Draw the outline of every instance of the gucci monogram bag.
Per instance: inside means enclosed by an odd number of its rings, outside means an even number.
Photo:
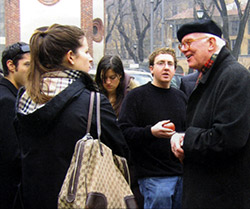
[[[98,139],[93,139],[89,133],[91,122],[95,92],[91,92],[87,132],[85,136],[77,142],[75,148],[73,156],[58,198],[58,209],[74,209],[87,208],[103,209],[108,208],[112,209],[133,208],[137,208],[134,196],[130,188],[130,179],[128,167],[126,159],[113,154],[111,149],[100,141],[100,135],[101,131],[100,124],[100,96],[97,92],[97,127]]]

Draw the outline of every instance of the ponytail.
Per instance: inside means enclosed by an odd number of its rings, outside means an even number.
[[[42,89],[42,78],[43,74],[50,72],[57,71],[61,71],[65,70],[65,68],[62,63],[63,63],[63,59],[67,52],[71,50],[75,53],[80,46],[81,48],[81,40],[85,35],[83,31],[79,28],[75,26],[54,24],[46,30],[46,28],[43,30],[36,30],[32,36],[30,40],[30,49],[31,59],[30,70],[28,74],[28,83],[26,86],[27,92],[33,101],[40,104],[45,103],[52,98],[46,95],[45,95]]]

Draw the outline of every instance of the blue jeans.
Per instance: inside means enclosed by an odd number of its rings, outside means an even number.
[[[176,176],[172,176],[174,177],[156,177],[139,179],[138,181],[141,194],[144,196],[144,209],[181,209],[182,193],[182,188],[183,182],[182,177]]]

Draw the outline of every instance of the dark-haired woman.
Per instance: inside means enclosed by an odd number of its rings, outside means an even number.
[[[118,56],[104,55],[98,64],[97,69],[95,80],[101,91],[106,95],[110,102],[117,116],[118,117],[122,103],[122,102],[124,98],[128,92],[129,91],[137,86],[137,85],[134,81],[134,79],[124,72],[124,68],[121,60]]]
[[[45,31],[38,30],[33,34],[30,40],[31,60],[30,71],[28,77],[28,84],[25,89],[21,91],[18,98],[16,128],[21,145],[22,157],[22,193],[24,208],[31,209],[47,208],[50,209],[57,208],[57,200],[61,187],[72,157],[76,141],[80,139],[85,135],[86,131],[90,91],[96,91],[97,89],[93,81],[87,73],[92,65],[92,58],[89,54],[87,40],[83,31],[79,27],[54,24]],[[116,123],[116,117],[108,100],[104,95],[101,95],[101,119],[102,133],[101,138],[102,142],[109,146],[116,154],[127,157],[128,153],[127,145],[121,132]],[[96,129],[96,121],[94,116],[91,128],[91,135],[97,138]]]

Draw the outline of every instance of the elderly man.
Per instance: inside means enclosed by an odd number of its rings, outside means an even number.
[[[18,186],[20,182],[21,173],[21,169],[20,152],[18,143],[13,123],[15,115],[15,105],[18,89],[26,83],[26,78],[30,63],[30,52],[29,45],[25,43],[21,42],[17,42],[5,48],[2,54],[2,61],[3,71],[4,77],[0,77],[0,204],[0,208],[17,208],[21,206],[18,203],[17,196]]]
[[[183,163],[184,167],[183,186],[183,208],[218,208],[222,209],[241,208],[250,208],[250,115],[250,74],[248,70],[237,62],[225,45],[225,41],[221,39],[222,31],[213,20],[205,20],[205,21],[189,23],[181,26],[177,33],[178,40],[180,41],[179,49],[186,56],[189,67],[199,70],[200,74],[195,88],[189,98],[187,109],[187,128],[185,134],[176,133],[171,139],[171,146],[174,153]]]

